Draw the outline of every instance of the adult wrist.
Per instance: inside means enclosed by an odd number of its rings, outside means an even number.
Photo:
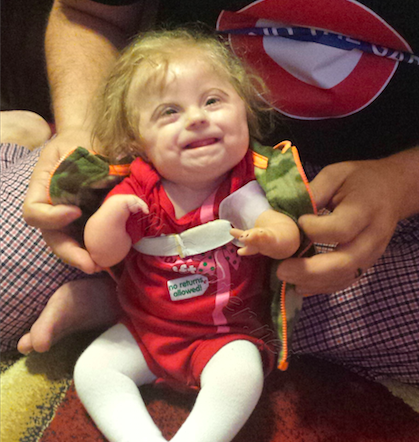
[[[419,214],[419,146],[396,154],[381,160],[384,161],[392,172],[393,180],[393,186],[397,189],[398,207],[398,218],[400,220]]]

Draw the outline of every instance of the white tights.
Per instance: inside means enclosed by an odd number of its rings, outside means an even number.
[[[125,326],[118,324],[103,334],[91,344],[81,356],[76,365],[74,376],[77,392],[83,404],[98,427],[110,442],[161,442],[165,439],[150,417],[138,389],[142,385],[152,383],[156,378],[149,368],[135,340]],[[260,353],[255,345],[245,340],[238,340],[230,343],[219,350],[210,360],[201,374],[201,388],[191,413],[171,442],[230,442],[245,423],[259,400],[262,390],[264,377]]]

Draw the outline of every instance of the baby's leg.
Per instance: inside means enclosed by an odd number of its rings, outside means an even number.
[[[154,382],[156,378],[149,368],[135,340],[124,325],[118,324],[110,329],[93,342],[81,356],[75,367],[74,378],[77,392],[83,404],[98,427],[110,442],[161,442],[165,440],[151,418],[141,397],[137,386]]]
[[[172,442],[230,442],[246,422],[253,411],[260,397],[263,388],[264,376],[261,357],[259,351],[255,345],[246,340],[238,340],[228,344],[217,352],[210,360],[203,371],[201,377],[201,388],[194,406],[186,421],[172,440]]]

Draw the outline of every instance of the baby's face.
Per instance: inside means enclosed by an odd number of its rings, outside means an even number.
[[[139,131],[146,155],[163,178],[177,184],[202,187],[222,180],[227,172],[240,162],[245,155],[249,145],[249,135],[245,104],[227,78],[196,52],[175,60],[169,64],[167,75],[163,89],[155,87],[143,92],[138,99],[139,119]]]

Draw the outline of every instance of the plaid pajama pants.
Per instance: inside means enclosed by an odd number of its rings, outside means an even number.
[[[32,152],[23,147],[7,143],[0,146],[1,201],[1,274],[0,321],[0,333],[1,351],[15,348],[18,341],[23,334],[28,331],[39,315],[54,292],[63,284],[68,281],[82,278],[84,274],[60,261],[50,250],[44,241],[39,230],[26,224],[21,215],[23,201],[31,174],[39,155],[39,150]]]
[[[400,222],[387,250],[374,267],[366,272],[355,285],[333,295],[319,295],[304,299],[302,312],[293,337],[292,350],[294,354],[311,354],[341,364],[363,376],[377,380],[390,377],[409,383],[419,385],[419,215]],[[0,325],[2,351],[15,347],[18,340],[32,325],[54,292],[66,282],[83,277],[83,273],[64,264],[50,252],[38,230],[26,225],[21,216],[21,207],[31,173],[39,154],[16,145],[2,144],[0,148],[2,214],[1,218],[2,234]],[[331,250],[329,246],[319,246],[320,252]],[[307,168],[307,174],[312,177],[314,172]]]

